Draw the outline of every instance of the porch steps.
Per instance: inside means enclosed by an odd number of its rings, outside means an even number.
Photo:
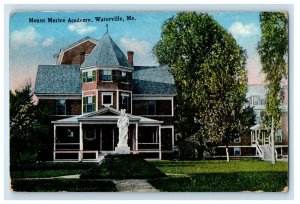
[[[265,161],[272,161],[272,150],[269,144],[265,144],[267,145],[261,145],[261,148],[264,153],[264,158],[261,158]]]

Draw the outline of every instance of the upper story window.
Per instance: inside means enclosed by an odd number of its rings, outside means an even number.
[[[133,100],[133,114],[138,115],[155,115],[172,116],[173,112],[172,111],[172,100]]]
[[[56,100],[55,109],[55,115],[71,115],[71,104],[72,102],[68,100],[62,99],[58,100]]]
[[[102,81],[112,81],[112,71],[110,70],[103,70],[102,75]]]
[[[129,83],[132,79],[131,80],[132,76],[132,73],[123,71],[121,73],[121,82],[125,83]]]
[[[122,93],[121,96],[121,109],[126,109],[126,112],[130,113],[131,112],[131,108],[130,95],[126,93]]]
[[[234,138],[234,143],[240,143],[241,141],[241,137],[238,137]]]
[[[84,72],[82,74],[82,81],[85,82],[92,82],[96,81],[96,70],[92,70],[94,71],[90,71]]]
[[[87,97],[83,97],[83,113],[92,112],[96,110],[96,96],[85,96]]]
[[[106,106],[110,106],[113,105],[113,93],[103,93],[101,94],[102,96],[102,105]]]
[[[261,96],[253,96],[249,97],[249,99],[250,105],[254,105],[252,106],[257,105],[265,105],[265,99],[260,97]]]

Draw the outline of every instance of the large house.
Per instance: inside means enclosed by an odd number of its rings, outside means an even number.
[[[39,65],[37,74],[35,92],[40,104],[45,104],[52,109],[54,144],[53,156],[55,161],[99,161],[104,155],[114,152],[118,142],[118,134],[117,121],[120,115],[120,110],[125,109],[130,121],[128,143],[131,153],[147,158],[163,159],[172,157],[175,149],[174,122],[174,101],[175,93],[174,80],[167,67],[161,66],[134,66],[134,51],[127,51],[127,58],[107,32],[102,39],[98,40],[88,37],[82,39],[64,48],[55,56],[56,60],[56,65]],[[265,109],[266,88],[262,85],[249,85],[247,95],[248,101],[256,113],[256,125],[250,128],[251,132],[235,139],[229,146],[230,156],[235,157],[259,157],[266,160],[270,160],[270,136],[261,128],[260,112]],[[288,150],[288,117],[287,107],[285,105],[282,120],[282,130],[276,133],[276,151],[279,156],[286,155]],[[220,145],[217,149],[215,156],[225,156],[225,146]],[[284,102],[287,105],[287,94]]]
[[[35,92],[40,104],[46,104],[52,108],[54,133],[54,161],[98,161],[106,154],[114,152],[118,142],[118,134],[117,121],[120,115],[120,110],[125,109],[130,121],[128,143],[131,153],[138,154],[145,158],[155,158],[159,159],[166,158],[174,152],[174,110],[173,105],[175,93],[173,77],[168,73],[168,67],[152,66],[134,66],[134,52],[128,50],[127,58],[107,32],[100,41],[89,37],[87,37],[60,50],[59,54],[55,55],[56,59],[56,65],[39,65],[36,80]]]
[[[248,90],[246,96],[248,102],[244,105],[252,107],[256,116],[255,121],[255,125],[250,128],[249,132],[236,139],[229,144],[229,149],[231,157],[257,157],[269,161],[272,159],[272,144],[270,135],[267,130],[263,128],[261,117],[261,112],[265,110],[267,89],[264,84],[256,84],[252,85],[248,85]],[[284,87],[284,103],[282,104],[282,108],[281,129],[275,132],[275,155],[277,155],[277,159],[283,158],[287,158],[288,154],[288,89],[286,84]],[[220,145],[217,152],[217,156],[225,156],[225,146]]]

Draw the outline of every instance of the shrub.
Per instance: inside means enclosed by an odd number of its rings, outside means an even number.
[[[99,166],[94,167],[84,172],[79,178],[86,179],[103,179],[107,178],[114,179],[134,179],[141,178],[145,179],[152,178],[160,178],[166,175],[150,163],[141,158],[136,155],[107,155]]]
[[[112,181],[104,180],[92,180],[70,179],[34,179],[30,180],[26,179],[13,179],[12,182],[11,186],[14,191],[23,192],[59,192],[63,191],[74,192],[112,192],[117,191],[115,185]]]
[[[11,165],[10,168],[11,171],[23,171],[27,170],[27,171],[46,170],[53,170],[72,169],[88,169],[98,164],[94,163],[90,163],[74,162],[43,162],[41,163],[31,163],[15,164]]]

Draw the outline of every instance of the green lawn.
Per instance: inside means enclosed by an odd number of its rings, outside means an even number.
[[[13,186],[11,186],[14,191],[23,192],[61,192],[65,191],[70,192],[113,192],[117,191],[115,185],[112,181],[108,180],[93,180],[71,179],[29,179],[31,180],[23,179],[13,179],[11,185]]]
[[[281,191],[284,187],[288,185],[288,162],[277,162],[274,166],[270,162],[250,160],[249,161],[243,160],[233,160],[228,163],[222,160],[213,160],[211,161],[151,161],[155,166],[168,175],[168,178],[155,179],[149,180],[150,183],[161,191],[174,192],[229,192],[252,191],[262,190],[268,192],[276,192]]]

